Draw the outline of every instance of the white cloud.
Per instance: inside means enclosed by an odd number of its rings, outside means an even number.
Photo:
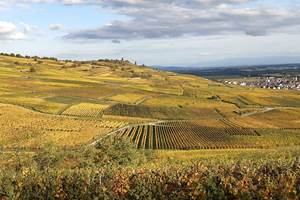
[[[54,31],[63,29],[63,25],[61,24],[50,24],[49,27],[49,29]]]
[[[25,36],[24,32],[18,30],[18,29],[15,24],[8,22],[4,21],[0,21],[0,40],[15,40],[24,39],[25,37]]]
[[[120,44],[122,42],[119,40],[114,39],[113,41],[112,39],[112,43],[116,44]]]
[[[223,35],[232,34],[242,34],[254,36],[266,35],[275,32],[284,32],[287,28],[299,30],[298,26],[300,19],[300,9],[288,7],[264,6],[251,6],[244,4],[253,2],[256,0],[226,0],[222,1],[218,0],[141,0],[94,0],[64,1],[64,2],[70,4],[83,4],[96,4],[113,9],[118,13],[126,16],[131,20],[121,21],[114,21],[107,25],[97,28],[92,27],[89,29],[85,29],[72,32],[64,37],[68,39],[91,39],[126,40],[149,39],[174,38],[178,37],[189,36]]]
[[[20,25],[22,26],[24,34],[41,34],[41,31],[38,26],[32,25],[25,23],[21,22]]]
[[[59,3],[67,5],[97,5],[114,11],[119,14],[126,16],[130,20],[118,21],[113,21],[108,25],[72,31],[63,38],[84,40],[89,39],[93,40],[97,39],[108,40],[127,40],[150,39],[173,38],[187,36],[224,35],[231,34],[242,34],[254,36],[261,36],[273,33],[286,33],[286,29],[290,32],[299,32],[300,10],[296,3],[294,8],[290,6],[283,6],[274,4],[264,4],[265,0],[166,0],[9,0],[5,2],[10,2],[22,4],[31,3]],[[52,30],[58,30],[62,28],[60,24],[53,24],[48,26]],[[248,3],[258,3],[250,5]]]
[[[130,20],[118,21],[113,21],[108,25],[72,31],[63,38],[68,39],[89,40],[108,40],[112,41],[127,40],[152,39],[173,38],[188,36],[225,35],[240,34],[255,36],[262,36],[274,33],[280,33],[299,32],[300,11],[299,4],[295,3],[293,8],[292,4],[283,6],[280,4],[264,4],[265,0],[7,0],[10,2],[22,4],[29,3],[60,3],[66,5],[97,5],[114,11],[119,14],[126,16]],[[58,30],[62,28],[60,24],[53,24],[48,26],[52,30]]]
[[[0,10],[4,8],[6,6],[5,2],[0,1]]]

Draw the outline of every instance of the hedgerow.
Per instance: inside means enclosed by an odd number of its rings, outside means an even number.
[[[230,164],[218,165],[200,162],[192,165],[172,165],[162,166],[154,168],[146,167],[133,168],[129,167],[100,168],[80,169],[54,169],[43,171],[32,168],[24,168],[17,172],[0,172],[0,194],[10,199],[300,199],[300,170],[299,159],[295,158],[291,158],[287,160],[256,162],[239,162],[235,164]]]

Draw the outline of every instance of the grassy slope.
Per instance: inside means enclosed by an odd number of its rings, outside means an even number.
[[[70,141],[75,144],[83,144],[101,136],[117,127],[93,124],[98,127],[100,131],[86,134],[86,130],[90,124],[86,123],[86,116],[76,117],[61,116],[69,109],[79,104],[76,109],[85,103],[107,105],[107,110],[102,117],[107,121],[116,120],[124,124],[138,122],[151,119],[216,119],[225,117],[243,126],[266,128],[300,128],[300,97],[299,92],[291,91],[274,91],[252,88],[230,87],[204,79],[198,77],[159,71],[144,67],[139,67],[128,63],[96,62],[75,63],[62,61],[44,60],[37,60],[12,57],[0,56],[0,103],[16,105],[40,112],[39,117],[32,117],[32,115],[22,122],[16,120],[17,125],[7,126],[9,122],[13,120],[13,116],[9,117],[4,113],[0,113],[0,126],[4,131],[0,131],[1,137],[12,132],[18,133],[17,137],[21,137],[20,144],[37,145],[39,138],[44,140],[54,137],[49,141],[65,145],[69,145],[62,141],[71,137]],[[61,127],[59,117],[63,117],[70,124],[75,120],[81,123],[84,128],[76,135],[65,136],[68,127]],[[45,118],[52,123],[43,121],[52,125],[55,130],[40,132],[38,127],[29,134],[27,130],[33,124],[44,126],[36,121]],[[254,113],[248,116],[241,116],[235,113],[241,113],[248,110]],[[6,146],[11,141],[7,139],[6,143],[2,141],[2,145]],[[263,111],[270,107],[275,109],[268,112]],[[12,112],[16,113],[21,112],[16,108]],[[85,138],[76,143],[76,138]],[[46,114],[51,114],[51,119],[49,119]],[[121,115],[122,117],[111,115]]]
[[[98,62],[74,65],[73,63],[60,61],[44,60],[40,64],[32,59],[28,59],[0,56],[0,89],[1,103],[15,104],[33,108],[40,111],[48,113],[56,113],[65,106],[82,102],[92,102],[97,103],[108,102],[112,103],[117,102],[121,102],[131,104],[138,102],[144,105],[166,107],[198,108],[196,109],[209,108],[213,109],[217,108],[226,112],[245,107],[261,107],[265,106],[270,107],[300,107],[300,99],[299,92],[289,91],[274,91],[251,88],[229,87],[196,77],[190,76],[178,75],[173,73],[157,71],[148,68],[138,67],[127,63],[119,64],[108,62]],[[208,99],[216,94],[222,99]],[[35,68],[35,72],[28,72],[31,67]],[[140,74],[145,74],[150,75],[145,77]],[[138,101],[144,98],[144,101]]]

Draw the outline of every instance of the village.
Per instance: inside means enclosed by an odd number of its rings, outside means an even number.
[[[300,77],[296,76],[268,76],[266,77],[260,77],[254,80],[252,79],[245,78],[241,81],[235,80],[237,81],[233,81],[223,80],[222,82],[226,84],[233,85],[237,85],[247,87],[255,87],[268,89],[287,90],[300,90]]]

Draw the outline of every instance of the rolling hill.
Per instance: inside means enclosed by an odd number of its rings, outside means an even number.
[[[127,138],[139,148],[154,149],[199,149],[222,148],[269,148],[269,147],[300,144],[300,96],[298,91],[274,91],[255,88],[248,88],[224,85],[207,79],[189,75],[181,75],[171,72],[167,72],[136,65],[124,60],[68,61],[58,60],[50,58],[27,57],[0,55],[0,135],[1,139],[0,146],[5,149],[37,149],[44,144],[49,143],[66,148],[77,148],[81,146],[93,144],[97,141],[109,135]]]

